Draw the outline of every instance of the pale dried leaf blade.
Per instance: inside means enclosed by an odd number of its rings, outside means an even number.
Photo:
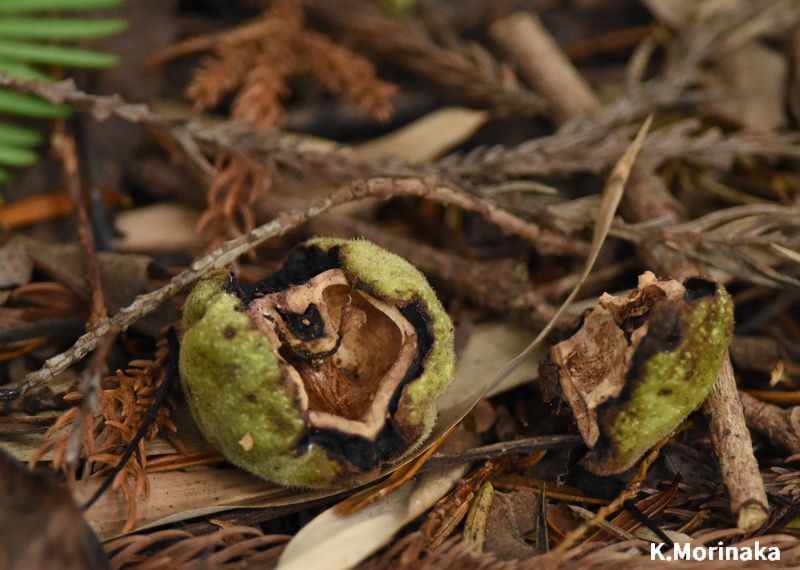
[[[308,524],[289,542],[280,559],[278,568],[285,570],[315,568],[324,568],[331,570],[351,568],[385,545],[405,525],[423,513],[440,499],[465,472],[466,463],[453,466],[436,468],[426,472],[416,480],[412,480],[390,495],[350,516],[339,516],[333,507],[325,511]],[[475,445],[475,435],[459,430],[444,444],[443,449],[449,453],[457,453]]]
[[[307,502],[333,495],[337,491],[300,491],[276,486],[240,470],[204,469],[190,472],[178,471],[148,474],[151,490],[149,500],[141,502],[135,527],[131,533],[200,516],[206,516],[239,507],[277,507]],[[86,514],[87,521],[101,539],[108,539],[118,535],[128,515],[124,498],[116,492],[106,492]],[[102,482],[102,478],[95,478],[77,488],[75,494],[76,501],[81,503],[91,496]]]
[[[430,113],[408,125],[359,145],[354,148],[355,155],[362,159],[374,159],[391,156],[419,162],[433,160],[472,136],[489,118],[490,113],[457,107],[448,107]]]
[[[786,113],[784,107],[785,88],[789,75],[789,64],[784,54],[757,43],[751,43],[720,59],[714,68],[707,76],[708,89],[724,93],[725,97],[717,97],[702,107],[703,112],[730,124],[736,125],[750,132],[774,131],[786,125]]]
[[[199,216],[195,209],[177,203],[172,202],[156,204],[122,212],[115,217],[116,226],[122,236],[114,242],[116,251],[133,252],[160,252],[177,251],[182,249],[197,250],[205,245],[205,239],[199,239],[195,230]]]
[[[609,231],[629,177],[636,159],[640,151],[652,123],[653,118],[651,114],[641,126],[635,138],[614,167],[604,187],[598,212],[598,218],[594,228],[590,254],[580,284],[584,282],[596,260]]]

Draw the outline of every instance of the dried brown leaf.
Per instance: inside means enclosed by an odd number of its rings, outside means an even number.
[[[539,502],[537,494],[526,491],[515,491],[508,493],[495,492],[487,524],[484,551],[491,554],[502,560],[526,559],[538,553],[533,545],[525,539],[537,530],[539,515]]]

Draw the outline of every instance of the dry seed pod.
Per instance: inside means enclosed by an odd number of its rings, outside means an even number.
[[[344,486],[353,475],[367,472],[409,453],[429,434],[437,414],[435,401],[451,382],[455,363],[452,322],[422,274],[407,261],[367,241],[317,238],[300,245],[288,255],[279,271],[253,286],[240,283],[226,271],[214,272],[196,285],[186,302],[180,366],[183,389],[201,431],[231,462],[268,480],[285,485],[312,487]]]
[[[700,406],[713,386],[732,336],[733,308],[731,299],[723,286],[707,279],[691,278],[682,284],[674,280],[658,280],[650,271],[639,277],[638,288],[625,299],[603,294],[596,307],[586,314],[578,331],[552,348],[549,360],[539,368],[544,382],[557,380],[563,396],[570,406],[583,439],[592,450],[584,460],[584,465],[592,472],[603,475],[621,472],[630,467],[652,446]]]

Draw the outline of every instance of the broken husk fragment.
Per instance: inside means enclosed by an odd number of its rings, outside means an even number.
[[[542,364],[544,377],[557,377],[562,395],[572,409],[578,429],[591,451],[582,461],[591,472],[603,475],[618,473],[630,467],[658,440],[669,433],[702,404],[714,384],[732,335],[733,307],[731,299],[722,285],[704,278],[689,278],[682,284],[674,280],[659,280],[649,271],[640,276],[637,289],[624,298],[603,294],[595,308],[586,314],[579,330],[552,348],[549,361]]]
[[[366,473],[408,454],[428,436],[436,417],[436,398],[447,388],[454,372],[453,324],[422,274],[406,261],[366,241],[317,238],[298,246],[287,256],[281,269],[255,285],[241,283],[226,271],[214,272],[198,283],[188,298],[184,310],[185,333],[181,353],[181,377],[186,397],[202,433],[233,463],[264,478],[283,485],[326,487],[347,485],[354,475]]]

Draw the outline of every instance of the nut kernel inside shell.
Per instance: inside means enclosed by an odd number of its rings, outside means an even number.
[[[303,411],[307,412],[310,427],[321,429],[335,429],[344,434],[372,439],[377,436],[386,423],[390,401],[403,380],[418,351],[417,334],[413,326],[397,308],[349,284],[345,272],[340,269],[330,269],[301,285],[255,299],[250,304],[247,312],[259,330],[266,335],[284,363],[290,379],[294,384]]]

